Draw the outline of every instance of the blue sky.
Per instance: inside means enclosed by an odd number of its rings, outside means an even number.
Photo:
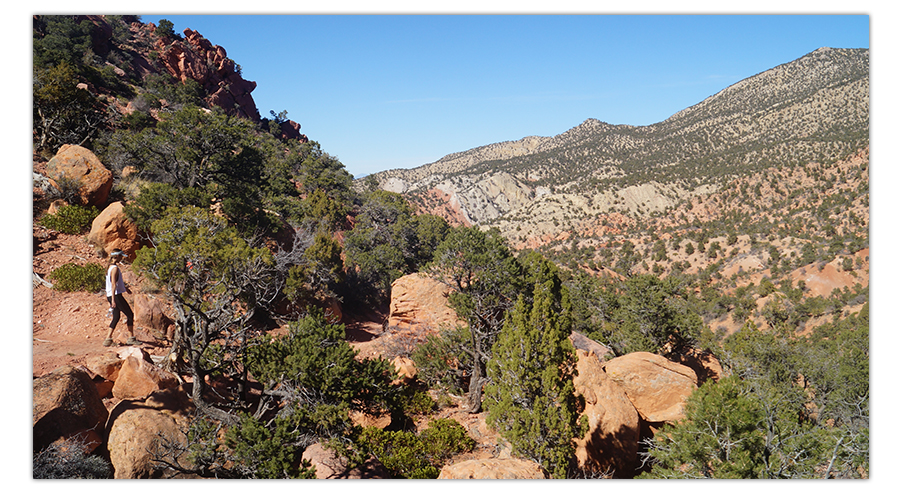
[[[252,95],[262,116],[286,110],[289,118],[301,124],[301,131],[339,159],[355,177],[392,168],[409,168],[432,162],[447,154],[530,135],[553,136],[592,118],[615,124],[644,125],[659,122],[741,80],[825,46],[847,48],[869,47],[870,17],[866,15],[660,15],[170,15],[159,13],[141,16],[144,22],[172,21],[178,33],[189,27],[223,48],[242,69],[243,77],[258,84]]]

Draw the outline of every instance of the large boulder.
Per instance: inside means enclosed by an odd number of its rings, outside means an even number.
[[[512,458],[494,458],[490,459],[475,459],[444,466],[437,479],[547,479],[548,475],[541,465],[531,461]]]
[[[54,157],[50,159],[46,166],[47,175],[58,185],[62,185],[69,181],[77,183],[81,204],[88,205],[101,206],[106,203],[113,184],[113,175],[91,151],[78,145],[63,145]]]
[[[401,277],[393,282],[391,288],[391,298],[387,328],[397,331],[407,331],[419,333],[436,333],[444,327],[450,327],[462,324],[455,311],[450,307],[448,299],[451,289],[443,283],[420,273],[414,273]]]
[[[651,423],[676,421],[684,418],[683,409],[685,400],[697,387],[697,374],[686,366],[670,361],[661,356],[646,352],[635,352],[609,360],[604,366],[604,370],[608,376],[623,388],[625,393],[644,420]]]
[[[165,336],[174,325],[174,321],[166,314],[164,302],[159,300],[154,296],[150,294],[140,293],[135,293],[133,307],[135,320],[135,324],[143,327],[153,332],[158,336]]]
[[[155,393],[143,401],[125,400],[116,405],[111,412],[108,424],[108,448],[110,460],[115,470],[114,477],[118,479],[159,478],[163,472],[154,466],[154,457],[164,456],[169,460],[178,460],[174,455],[168,455],[163,445],[165,441],[182,445],[186,442],[185,436],[193,410],[193,406],[185,392],[180,387]]]
[[[392,478],[388,470],[376,459],[370,458],[360,465],[353,468],[349,467],[347,458],[338,455],[318,442],[307,447],[302,454],[302,459],[307,460],[315,467],[316,479],[387,479]]]
[[[33,381],[33,450],[40,450],[55,442],[70,439],[82,441],[88,446],[88,450],[92,451],[102,443],[104,426],[108,417],[108,412],[102,401],[89,373],[82,369],[69,366],[65,366]]]
[[[396,373],[394,382],[398,384],[409,384],[413,382],[417,374],[417,369],[413,360],[404,356],[396,356],[391,362]]]
[[[113,397],[124,400],[133,400],[142,399],[159,390],[176,387],[178,383],[177,378],[172,374],[154,365],[148,354],[139,349],[133,349],[125,356],[112,390]]]
[[[125,215],[123,202],[114,202],[108,206],[93,220],[90,232],[87,239],[91,243],[103,250],[103,255],[107,255],[115,249],[119,249],[126,253],[130,262],[136,257],[136,252],[140,247],[138,226]]]
[[[639,441],[641,432],[639,414],[621,386],[611,379],[603,369],[601,361],[595,353],[577,349],[577,374],[574,380],[576,394],[583,396],[585,403],[583,415],[587,419],[588,429],[583,438],[575,439],[577,460],[581,469],[619,477],[632,477],[637,466]]]

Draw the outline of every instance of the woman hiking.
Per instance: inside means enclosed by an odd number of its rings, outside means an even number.
[[[142,344],[134,338],[134,315],[123,295],[126,291],[130,291],[126,287],[122,274],[118,267],[125,255],[121,250],[115,249],[110,255],[110,264],[106,276],[106,294],[112,316],[108,334],[106,338],[103,342],[103,347],[109,347],[113,345],[113,334],[122,314],[126,315],[126,325],[129,332],[129,336],[126,343],[129,345],[138,345]]]

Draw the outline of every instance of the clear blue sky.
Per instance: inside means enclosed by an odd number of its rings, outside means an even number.
[[[415,167],[470,148],[532,135],[553,136],[592,118],[615,124],[644,125],[659,122],[743,79],[826,46],[845,48],[869,47],[869,15],[712,16],[536,15],[141,15],[144,22],[172,21],[180,34],[186,27],[197,31],[213,44],[222,46],[243,71],[244,78],[258,83],[252,95],[262,116],[286,110],[289,118],[301,124],[301,131],[339,159],[355,177],[386,169]]]

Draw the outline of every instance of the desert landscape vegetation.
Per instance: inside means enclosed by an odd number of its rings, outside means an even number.
[[[741,81],[655,125],[637,127],[588,119],[556,137],[529,137],[457,152],[416,169],[383,171],[358,179],[283,112],[260,116],[238,63],[198,32],[142,22],[138,16],[37,15],[33,19],[33,478],[353,478],[466,479],[737,478],[786,479],[869,478],[869,50],[825,47]],[[113,250],[127,254],[121,267],[135,315],[135,346],[121,324],[111,347],[103,347],[109,324],[103,279]]]

